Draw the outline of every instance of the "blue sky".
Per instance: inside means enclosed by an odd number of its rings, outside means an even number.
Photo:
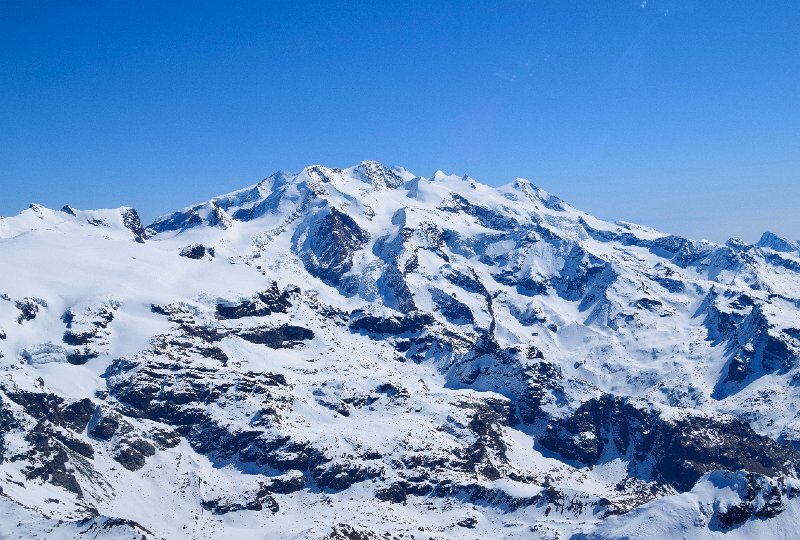
[[[794,239],[800,237],[800,14],[795,2],[618,1],[614,2],[329,2],[62,2],[8,1],[0,3],[0,215],[14,215],[32,201],[55,207],[68,203],[80,208],[135,206],[146,219],[257,181],[278,169],[297,170],[312,162],[344,167],[368,159],[401,165],[424,177],[439,169],[498,185],[521,176],[600,217],[640,222],[670,232],[722,241],[733,235],[754,242],[765,228]]]

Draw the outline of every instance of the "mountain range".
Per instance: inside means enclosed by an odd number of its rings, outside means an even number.
[[[184,208],[144,226],[134,208],[89,211],[33,205],[16,216],[0,219],[0,538],[146,538],[414,539],[793,538],[800,513],[800,242],[765,233],[754,246],[736,239],[720,244],[667,234],[632,223],[600,220],[520,178],[499,188],[437,171],[431,178],[369,161],[347,169],[308,166],[299,173],[279,172],[250,187]]]

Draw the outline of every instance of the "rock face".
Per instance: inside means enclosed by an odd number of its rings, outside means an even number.
[[[715,420],[701,417],[691,417],[670,421],[650,412],[637,408],[624,400],[605,395],[601,398],[586,401],[570,416],[549,424],[541,441],[542,446],[558,453],[568,459],[594,466],[610,451],[614,454],[631,456],[628,466],[629,475],[647,480],[655,479],[680,491],[688,491],[704,473],[715,470],[747,470],[777,476],[783,474],[797,474],[794,465],[800,456],[793,448],[780,446],[770,439],[757,434],[747,425],[736,419]]]
[[[331,208],[326,211],[322,211],[323,216],[316,216],[311,220],[307,229],[299,229],[296,234],[295,249],[310,274],[321,279],[325,283],[335,286],[340,284],[342,277],[352,269],[354,253],[364,247],[369,238],[368,233],[360,228],[353,219],[335,208]]]
[[[124,226],[133,233],[137,242],[143,243],[148,237],[148,235],[144,227],[136,210],[132,208],[123,209],[122,218]]]
[[[800,254],[797,243],[767,233],[753,246],[734,239],[722,245],[663,234],[638,225],[600,221],[521,179],[498,188],[439,172],[426,179],[373,161],[345,169],[311,166],[296,174],[278,173],[253,186],[168,215],[145,228],[133,209],[54,211],[35,205],[0,225],[0,372],[0,537],[19,538],[445,538],[640,538],[742,534],[758,537],[792,534],[800,507]]]

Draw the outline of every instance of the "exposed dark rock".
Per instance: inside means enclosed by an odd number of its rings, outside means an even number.
[[[499,524],[464,511],[480,505],[502,513],[537,506],[515,518],[550,521],[543,529],[580,515],[587,530],[596,519],[628,510],[669,492],[689,490],[698,479],[715,471],[743,470],[714,486],[727,491],[713,503],[710,526],[727,531],[750,520],[771,518],[783,512],[794,482],[769,477],[798,474],[800,451],[756,433],[743,419],[783,441],[794,437],[792,429],[760,412],[798,387],[769,387],[716,404],[706,402],[705,386],[692,377],[677,380],[686,362],[699,358],[693,373],[718,365],[702,356],[712,347],[724,348],[726,361],[714,399],[730,396],[766,373],[800,387],[800,328],[783,328],[793,320],[773,314],[800,302],[777,292],[769,271],[783,276],[798,269],[795,255],[731,242],[725,247],[647,232],[625,223],[595,230],[582,219],[576,228],[574,213],[555,215],[540,208],[567,208],[521,183],[498,191],[483,207],[459,195],[448,196],[437,212],[418,180],[408,182],[408,207],[395,211],[389,227],[368,198],[360,201],[348,190],[339,209],[324,200],[344,181],[335,170],[314,167],[298,185],[287,185],[282,176],[159,222],[174,229],[201,223],[229,227],[228,209],[243,221],[270,212],[270,229],[260,233],[240,260],[266,276],[265,245],[298,225],[291,247],[309,272],[345,295],[361,295],[339,307],[369,302],[371,307],[350,313],[319,302],[329,294],[272,287],[250,297],[214,302],[216,320],[205,320],[206,293],[150,309],[164,318],[147,348],[113,361],[104,375],[108,391],[73,403],[43,392],[0,392],[0,459],[27,461],[15,470],[77,492],[103,473],[108,455],[131,472],[147,466],[149,457],[185,441],[218,471],[248,475],[227,494],[209,481],[202,507],[216,515],[248,509],[278,511],[276,496],[306,490],[322,504],[374,492],[377,500],[400,505],[414,497],[449,498],[432,503],[454,510],[441,526],[455,531]],[[121,348],[107,344],[112,316],[72,308],[63,315],[66,331],[57,353],[41,359],[79,364]],[[679,312],[689,331],[674,335],[689,338],[671,351],[649,342],[658,320],[643,311],[661,314]],[[597,498],[598,483],[574,486],[585,470],[613,462],[622,464],[623,472],[605,498]],[[23,386],[45,388],[53,371],[22,356],[7,362],[10,377],[22,370],[36,374]],[[401,186],[400,176],[365,166],[359,174],[376,190]],[[302,346],[316,334],[319,347],[304,346],[307,354],[263,352],[260,359],[245,358],[251,348],[236,338],[275,349]],[[530,436],[552,467],[516,459],[521,435]],[[389,440],[371,441],[368,421],[385,421],[404,431]],[[330,538],[373,539],[374,533],[338,524]],[[430,290],[435,313],[418,311],[413,292]],[[215,253],[198,243],[180,250],[180,256],[199,260]],[[503,481],[543,487],[536,496],[517,496]],[[33,319],[44,305],[35,300],[20,308],[20,324]],[[261,370],[277,362],[284,375],[244,371],[257,360]],[[706,301],[690,322],[684,308],[705,293]],[[435,422],[431,428],[406,430],[412,415]],[[697,343],[695,329],[704,316],[710,343]],[[747,268],[745,261],[770,254],[769,265]],[[639,396],[634,399],[603,393],[610,388]],[[651,347],[652,365],[635,370]],[[424,209],[412,207],[415,192],[427,201]],[[383,236],[372,242],[361,220]],[[587,357],[565,357],[572,344]],[[11,431],[16,455],[5,454]],[[141,242],[146,234],[139,224],[131,228]],[[679,410],[646,403],[664,399]],[[529,196],[535,208],[521,207],[523,193]],[[339,498],[328,495],[368,483]],[[675,387],[666,380],[670,368],[677,375]],[[316,420],[329,423],[318,438]],[[715,413],[734,410],[739,421]],[[392,362],[428,362],[423,367]],[[16,333],[8,350],[18,351]],[[623,365],[630,352],[635,368]],[[367,184],[355,188],[375,196]],[[596,250],[596,241],[613,243]]]
[[[35,319],[41,307],[47,307],[47,303],[43,300],[35,298],[26,298],[28,297],[15,301],[15,305],[20,312],[17,322],[21,324],[26,321],[30,321]]]
[[[783,257],[777,254],[767,254],[765,257],[766,261],[775,266],[785,268],[793,272],[800,272],[800,264],[794,260]]]
[[[503,231],[511,230],[519,225],[517,221],[498,212],[489,208],[472,203],[462,196],[455,194],[451,194],[451,201],[438,206],[440,210],[452,212],[462,212],[474,217],[478,223],[487,228]]]
[[[95,406],[89,398],[85,398],[74,402],[63,409],[62,417],[64,425],[76,431],[81,432],[86,428],[95,410]]]
[[[385,300],[387,306],[393,307],[399,311],[404,312],[415,311],[417,307],[413,299],[413,295],[406,282],[403,272],[393,265],[389,265],[385,269],[378,281],[378,287],[390,293]]]
[[[61,318],[67,329],[62,338],[63,342],[73,348],[67,349],[66,358],[68,362],[74,365],[81,365],[100,355],[98,347],[106,345],[110,334],[108,327],[113,320],[119,305],[115,302],[108,302],[78,311],[71,309],[66,311]]]
[[[148,230],[153,233],[174,230],[184,230],[203,223],[203,220],[197,212],[202,206],[197,206],[186,212],[175,212],[166,218],[155,222],[148,226]]]
[[[390,383],[384,383],[375,388],[375,392],[381,394],[385,394],[389,399],[404,398],[409,397],[409,392],[405,388],[394,385]]]
[[[498,282],[515,288],[516,292],[524,296],[531,297],[539,295],[543,295],[547,293],[549,288],[549,282],[539,277],[520,275],[520,271],[504,270],[493,275],[493,278]]]
[[[141,439],[137,439],[129,443],[130,447],[141,453],[144,456],[149,457],[154,455],[156,451],[155,447],[151,444],[145,440]]]
[[[685,284],[680,280],[667,277],[662,277],[656,276],[651,278],[660,285],[670,293],[681,293],[685,291]]]
[[[156,429],[150,433],[151,440],[157,444],[161,449],[172,448],[178,445],[180,442],[181,437],[179,433],[173,430],[167,429]]]
[[[288,436],[275,438],[261,436],[261,432],[253,432],[234,435],[238,439],[233,446],[240,449],[238,453],[239,458],[246,462],[252,462],[259,466],[267,465],[280,471],[294,471],[309,472],[330,461],[323,453],[306,442],[300,441],[292,441]],[[324,469],[319,469],[317,474],[324,475]]]
[[[237,334],[241,338],[252,343],[262,344],[274,349],[287,348],[292,348],[302,341],[309,340],[314,338],[314,333],[307,328],[285,324],[278,327],[266,327],[254,328],[242,331]]]
[[[6,394],[10,400],[22,406],[27,414],[37,420],[49,422],[53,424],[60,425],[62,418],[62,408],[64,400],[55,394],[43,392],[33,392],[22,390],[15,390],[5,389]]]
[[[67,354],[66,358],[69,363],[75,365],[81,365],[85,364],[90,360],[99,356],[97,352],[85,349],[81,351],[74,351]]]
[[[148,540],[148,536],[152,537],[153,533],[142,525],[132,520],[113,517],[99,516],[94,511],[95,515],[80,520],[76,522],[80,527],[85,527],[85,531],[96,529],[100,531],[112,531],[109,533],[113,538],[119,533],[125,534],[124,538],[128,538],[130,534],[134,534],[142,540]],[[128,529],[124,532],[120,531],[116,529]]]
[[[128,208],[123,211],[122,216],[124,226],[133,233],[137,242],[142,243],[149,237],[144,227],[136,210],[132,208]]]
[[[134,362],[118,360],[109,368],[107,375],[109,392],[126,406],[131,414],[172,425],[189,443],[194,450],[215,460],[232,460],[278,471],[300,471],[308,475],[316,475],[321,483],[333,489],[348,478],[357,479],[360,471],[347,469],[331,471],[321,466],[329,461],[322,453],[304,442],[265,432],[263,425],[269,426],[280,418],[275,409],[284,405],[269,392],[287,385],[285,378],[278,374],[248,372],[241,375],[236,384],[216,379],[214,369],[186,368],[182,373],[175,373],[168,364],[151,359],[144,368]],[[219,425],[206,410],[204,404],[217,403],[223,407],[229,399],[238,400],[247,395],[258,395],[265,405],[259,421],[252,424],[254,429],[238,431]],[[120,457],[131,467],[140,465],[143,450],[130,443],[130,450]],[[287,479],[283,486],[276,480],[275,491],[299,489],[306,481]],[[175,444],[174,437],[161,437],[153,434],[154,441],[163,445]]]
[[[662,307],[662,303],[660,301],[648,298],[641,298],[634,303],[635,307],[646,310],[651,311],[656,311]]]
[[[389,189],[401,187],[404,183],[401,177],[394,171],[375,161],[364,161],[357,169],[365,181],[370,184],[376,189]]]
[[[471,470],[490,480],[497,480],[503,476],[501,468],[507,463],[506,451],[507,447],[502,437],[502,426],[508,426],[511,415],[510,402],[497,399],[488,399],[476,407],[471,417],[468,427],[476,437],[476,441],[466,448],[464,452],[455,453],[462,461],[461,468],[465,470]]]
[[[211,201],[212,210],[206,219],[209,226],[216,227],[223,229],[227,229],[231,227],[233,223],[231,218],[223,208],[218,205],[216,201]]]
[[[235,500],[218,499],[202,502],[203,508],[210,511],[214,514],[220,515],[243,510],[247,510],[260,511],[266,509],[273,513],[279,512],[279,504],[270,494],[267,487],[263,485],[254,493],[244,493],[234,494]]]
[[[563,504],[564,494],[553,488],[545,489],[538,495],[530,497],[519,497],[511,495],[501,489],[491,488],[476,484],[460,484],[446,480],[436,485],[430,495],[438,497],[459,497],[472,503],[483,506],[491,506],[511,512],[527,507],[549,502]]]
[[[466,528],[473,529],[477,526],[477,519],[473,517],[468,517],[466,518],[461,520],[457,522],[458,526]]]
[[[381,317],[369,315],[365,315],[360,312],[352,312],[351,317],[350,330],[355,332],[362,331],[368,334],[382,335],[400,335],[408,333],[419,333],[423,331],[433,324],[434,320],[430,315],[422,312],[414,313],[404,316],[399,316]]]
[[[511,373],[527,382],[515,392],[515,400],[516,408],[519,419],[523,424],[534,425],[549,422],[550,416],[543,410],[544,406],[552,403],[565,404],[564,390],[563,386],[564,378],[560,368],[552,362],[541,360],[529,365],[525,366],[512,360],[506,362],[513,368]],[[532,356],[537,356],[535,351]]]
[[[626,455],[631,451],[633,459],[628,464],[630,474],[667,483],[681,491],[689,490],[705,472],[718,469],[734,471],[742,469],[768,475],[795,473],[800,460],[800,452],[757,434],[746,424],[736,419],[730,419],[725,422],[705,417],[688,417],[672,421],[663,420],[656,412],[639,409],[620,397],[605,396],[585,402],[570,417],[552,421],[539,441],[546,448],[558,453],[565,458],[591,466],[599,463],[604,456]]]
[[[113,456],[115,460],[128,470],[133,471],[141,469],[145,464],[146,460],[144,455],[135,448],[129,446],[121,449],[118,453]]]
[[[86,345],[92,341],[97,335],[97,331],[91,331],[82,333],[78,333],[67,331],[63,336],[63,342],[68,345],[77,346]]]
[[[86,458],[92,458],[94,454],[94,449],[91,445],[73,437],[56,431],[53,432],[53,437],[60,442],[67,448]]]
[[[717,296],[710,294],[706,302],[706,325],[709,330],[709,339],[726,343],[729,360],[723,371],[724,375],[717,383],[712,396],[720,400],[740,390],[759,377],[771,373],[784,374],[800,363],[800,347],[792,341],[791,335],[784,332],[771,331],[771,326],[760,304],[751,306],[753,300],[740,294],[728,306],[731,311],[724,310],[719,306],[720,302]]]
[[[98,419],[99,420],[89,427],[88,432],[89,435],[98,439],[106,441],[111,439],[117,432],[120,426],[120,422],[116,418],[109,416],[102,416]]]
[[[333,401],[321,398],[319,398],[315,401],[320,405],[338,413],[339,414],[346,417],[350,417],[350,411],[347,404],[342,401],[337,400]]]
[[[791,338],[800,341],[800,328],[785,328],[784,330],[783,328],[783,333],[790,337]]]
[[[695,264],[712,254],[714,246],[706,242],[690,240],[679,236],[671,235],[660,237],[653,240],[639,238],[631,232],[619,232],[592,228],[585,220],[579,218],[583,228],[595,239],[606,242],[613,241],[619,242],[624,245],[630,245],[648,248],[652,253],[670,260],[676,264],[685,268],[692,264]]]
[[[796,490],[786,487],[780,479],[772,479],[760,474],[752,473],[714,471],[709,478],[712,484],[720,488],[732,488],[739,498],[739,503],[726,506],[717,501],[709,528],[726,531],[736,527],[751,519],[769,519],[782,513],[786,508],[786,501],[795,498],[799,495]]]
[[[408,494],[408,489],[412,486],[407,482],[395,482],[384,488],[377,490],[375,496],[378,500],[396,503],[402,503],[406,502]]]
[[[312,470],[312,475],[318,487],[335,491],[345,490],[354,484],[380,475],[380,470],[349,462],[336,462],[328,464],[320,464]]]
[[[195,259],[202,259],[207,255],[213,258],[215,256],[215,252],[214,248],[208,247],[201,244],[193,244],[195,245],[186,246],[180,250],[179,255],[186,258]]]
[[[269,488],[271,492],[279,494],[290,494],[305,488],[306,480],[303,475],[288,475],[284,477],[278,477],[272,478]]]
[[[30,478],[37,477],[76,492],[81,492],[74,477],[66,467],[69,455],[63,450],[67,449],[85,457],[91,458],[95,452],[91,446],[67,434],[54,429],[53,426],[67,427],[76,431],[82,431],[88,422],[87,411],[91,415],[92,404],[88,399],[77,401],[64,408],[64,400],[53,394],[22,391],[11,392],[6,390],[6,395],[13,401],[22,406],[27,414],[37,420],[36,427],[25,436],[32,446],[30,457],[52,460],[52,463],[38,466],[32,465],[28,468],[26,474]],[[10,426],[16,425],[16,421],[4,407],[0,412],[0,424]]]
[[[371,531],[363,529],[359,529],[347,524],[340,523],[334,526],[331,533],[330,533],[321,540],[400,540],[395,536],[390,536],[388,533],[381,535]]]
[[[469,307],[452,296],[437,288],[431,289],[432,299],[438,310],[448,321],[454,324],[474,324],[474,319],[473,314]]]
[[[18,423],[1,396],[0,397],[0,464],[5,460],[5,435],[13,428],[17,427]]]
[[[171,322],[176,324],[184,335],[188,337],[195,337],[207,343],[216,343],[234,332],[233,330],[206,324],[202,324],[197,322],[192,314],[183,306],[179,304],[169,304],[163,306],[155,305],[151,305],[151,311],[157,314],[166,316]],[[203,356],[213,357],[215,354],[220,355],[214,351],[209,351]]]
[[[39,421],[34,428],[25,435],[25,439],[29,444],[31,448],[26,457],[30,464],[22,470],[28,480],[37,478],[68,490],[82,497],[82,490],[72,470],[67,467],[69,460],[68,447],[61,443],[45,421]]]
[[[193,349],[198,352],[202,356],[208,358],[214,359],[220,361],[223,365],[227,365],[229,358],[225,352],[220,348],[216,346],[200,346]]]
[[[348,215],[332,207],[323,215],[312,220],[307,230],[299,229],[295,235],[295,249],[303,262],[306,269],[310,274],[320,279],[329,285],[338,286],[342,278],[352,267],[352,258],[354,253],[363,248],[369,238],[369,234],[364,230]],[[302,245],[297,244],[303,237]]]
[[[459,271],[451,270],[443,273],[443,277],[452,283],[468,292],[479,294],[483,296],[487,295],[488,291],[478,278],[474,275],[471,276]]]
[[[703,242],[695,241],[682,237],[673,235],[662,237],[653,241],[650,247],[651,251],[658,255],[671,255],[671,260],[676,264],[684,268],[700,261],[711,254],[713,247],[707,243]]]
[[[298,291],[294,289],[279,290],[276,282],[273,282],[269,289],[258,294],[250,300],[245,300],[239,303],[217,304],[217,313],[220,319],[235,319],[253,316],[264,316],[274,313],[285,313],[291,305],[289,300],[291,295]]]

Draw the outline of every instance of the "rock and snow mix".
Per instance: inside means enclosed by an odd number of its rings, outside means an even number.
[[[723,245],[668,235],[634,224],[602,222],[522,180],[497,188],[438,172],[429,179],[369,161],[347,169],[310,166],[298,174],[278,173],[252,187],[184,209],[144,227],[134,210],[52,210],[36,205],[0,225],[0,538],[556,538],[793,537],[800,514],[800,243],[767,233],[753,246],[734,239]]]

